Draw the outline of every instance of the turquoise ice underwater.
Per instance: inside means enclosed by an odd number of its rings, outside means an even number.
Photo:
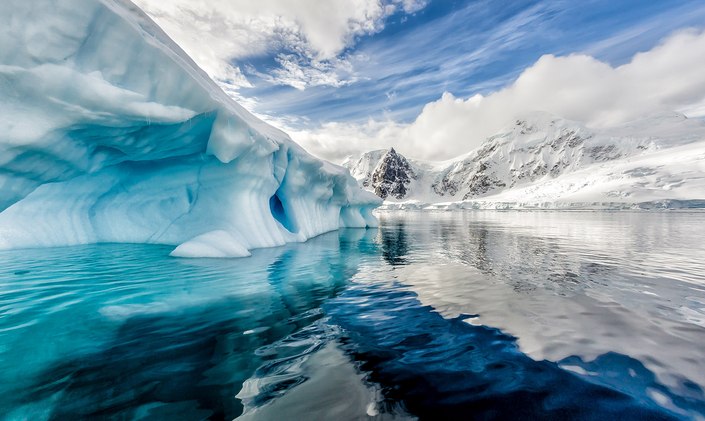
[[[254,250],[251,257],[231,260],[171,258],[168,246],[111,244],[0,252],[2,284],[0,292],[0,411],[6,419],[128,418],[215,419],[280,419],[283,414],[346,418],[419,417],[426,420],[441,412],[452,417],[504,417],[701,419],[705,414],[703,349],[705,345],[705,247],[702,242],[705,213],[492,212],[382,213],[380,229],[346,229],[285,247]]]

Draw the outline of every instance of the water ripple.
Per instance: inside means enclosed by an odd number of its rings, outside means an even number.
[[[168,258],[170,247],[112,244],[0,253],[0,412],[8,419],[234,419],[350,419],[459,418],[601,418],[704,419],[705,353],[705,213],[503,212],[383,213],[380,230],[345,230],[276,249],[256,250],[251,258],[230,260]]]

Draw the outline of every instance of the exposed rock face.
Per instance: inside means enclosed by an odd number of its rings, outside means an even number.
[[[402,199],[406,196],[408,184],[416,177],[407,159],[391,148],[381,159],[371,175],[371,182],[369,186],[375,193],[379,197],[385,199],[390,196],[398,199]]]
[[[489,137],[476,149],[453,160],[442,162],[427,162],[405,158],[393,150],[375,150],[349,159],[343,164],[365,189],[372,191],[388,202],[400,201],[426,203],[441,203],[474,200],[490,200],[494,197],[510,195],[515,192],[527,201],[543,198],[547,200],[589,191],[589,197],[604,200],[616,197],[633,199],[635,191],[642,191],[645,200],[664,199],[692,199],[691,194],[684,191],[679,197],[671,190],[675,188],[690,189],[701,182],[680,182],[700,176],[702,165],[687,173],[674,161],[674,167],[658,164],[658,170],[644,164],[632,172],[627,163],[653,156],[657,157],[669,150],[705,142],[705,124],[677,114],[663,114],[608,129],[590,129],[581,124],[544,113],[532,113],[524,118],[515,120],[494,136]],[[616,189],[615,183],[623,178],[626,186]],[[696,152],[687,162],[699,162]],[[696,199],[702,196],[702,191],[695,193]],[[673,179],[675,184],[664,182]],[[641,167],[649,169],[643,173]],[[596,186],[604,183],[604,188]]]
[[[547,176],[556,177],[562,174],[567,167],[584,161],[581,149],[584,142],[593,136],[583,128],[567,126],[552,120],[541,124],[518,119],[508,131],[489,138],[481,147],[443,170],[432,185],[433,191],[440,196],[455,196],[459,191],[463,194],[458,199],[466,200],[495,194],[518,185],[534,182]]]

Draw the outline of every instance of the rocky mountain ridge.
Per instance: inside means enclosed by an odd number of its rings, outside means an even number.
[[[356,164],[358,179],[361,186],[373,192],[378,196],[383,199],[391,198],[402,199],[407,195],[407,188],[411,181],[416,179],[416,174],[406,158],[392,148],[387,151],[382,150],[378,151],[374,151],[361,158]],[[366,170],[360,170],[361,167]]]
[[[442,162],[429,162],[406,158],[393,149],[372,151],[357,157],[350,157],[343,163],[362,186],[389,202],[413,202],[424,203],[509,200],[552,202],[577,199],[573,196],[588,192],[590,197],[578,198],[587,202],[601,201],[684,200],[705,198],[705,159],[697,159],[705,146],[705,124],[676,113],[659,115],[607,130],[589,129],[579,123],[543,113],[534,113],[524,118],[517,119],[502,131],[486,140],[479,148],[455,159]],[[644,159],[651,162],[656,155],[664,157],[664,163],[633,168],[628,164]],[[684,148],[692,152],[687,158],[672,162],[667,159],[668,152],[677,152]],[[574,174],[587,171],[583,180],[576,180]],[[625,169],[618,173],[613,171],[626,165]]]

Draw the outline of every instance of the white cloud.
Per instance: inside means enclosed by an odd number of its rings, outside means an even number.
[[[355,73],[352,65],[347,58],[335,58],[321,61],[313,59],[308,55],[280,54],[275,58],[280,67],[272,70],[270,74],[260,73],[253,70],[260,78],[274,84],[287,85],[300,90],[315,86],[327,86],[338,87],[351,84],[359,79]]]
[[[330,123],[310,131],[292,131],[293,138],[317,156],[338,161],[348,154],[392,146],[412,157],[427,159],[448,159],[474,149],[487,137],[495,133],[516,117],[532,111],[545,111],[595,127],[604,127],[621,123],[653,112],[679,110],[695,118],[703,115],[705,98],[705,32],[689,31],[676,33],[651,50],[635,55],[629,63],[615,68],[588,55],[572,55],[561,57],[546,55],[524,71],[512,84],[486,96],[477,95],[467,99],[457,98],[446,92],[439,100],[427,104],[414,122],[405,125],[389,121],[369,121],[363,124]]]
[[[404,133],[408,131],[408,127],[390,120],[384,121],[377,121],[371,120],[363,124],[334,122],[323,124],[320,128],[313,130],[299,130],[289,128],[285,129],[292,138],[314,155],[336,162],[340,161],[347,156],[376,149],[387,148],[391,146],[397,147]]]
[[[354,43],[355,37],[376,32],[383,28],[383,20],[396,9],[395,4],[374,0],[170,0],[132,0],[146,12],[213,78],[236,87],[250,84],[233,61],[283,49],[292,52],[276,57],[281,67],[269,77],[275,83],[290,85],[300,89],[321,84],[336,86],[351,82],[353,76],[345,59],[339,56],[344,49]],[[393,0],[410,13],[425,6],[427,0]]]
[[[413,13],[418,11],[422,9],[427,5],[429,0],[394,0],[394,4],[400,4],[403,10],[407,13]]]

